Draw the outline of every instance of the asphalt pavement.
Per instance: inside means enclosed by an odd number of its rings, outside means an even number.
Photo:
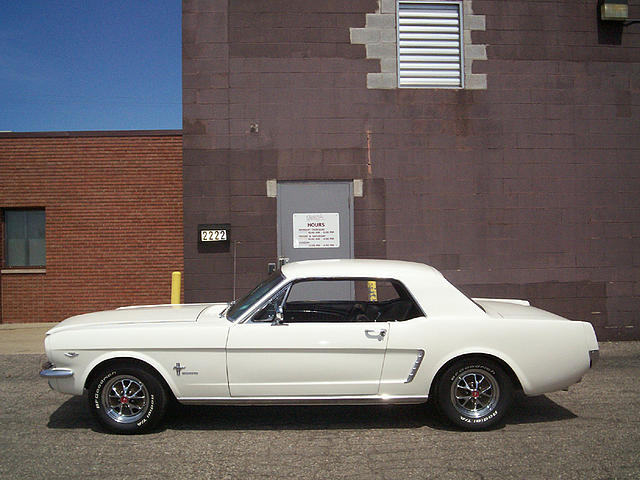
[[[490,431],[472,433],[453,430],[428,406],[270,407],[177,407],[172,410],[163,429],[143,436],[122,436],[106,434],[96,428],[82,397],[70,397],[51,391],[38,374],[42,354],[8,354],[0,340],[0,478],[17,479],[98,477],[102,479],[191,478],[233,479],[273,478],[350,479],[543,479],[640,478],[640,400],[638,382],[640,375],[640,342],[602,343],[600,362],[571,390],[530,398],[518,396],[503,426]],[[45,334],[33,327],[31,337]],[[10,330],[0,328],[0,339]]]

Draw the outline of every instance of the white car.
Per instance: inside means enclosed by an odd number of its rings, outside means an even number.
[[[41,372],[55,391],[76,395],[87,391],[90,410],[106,429],[120,433],[135,433],[150,430],[162,420],[168,402],[174,398],[182,404],[260,405],[267,404],[412,404],[432,399],[442,414],[460,428],[476,430],[496,425],[507,411],[514,389],[531,396],[566,388],[580,381],[598,355],[597,339],[590,323],[570,320],[530,306],[525,300],[470,299],[449,283],[437,270],[423,264],[383,260],[319,260],[286,264],[237,302],[226,303],[129,307],[71,317],[47,332],[44,346],[49,361]]]

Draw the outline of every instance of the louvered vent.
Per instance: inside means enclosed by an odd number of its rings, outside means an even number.
[[[421,88],[446,87],[463,87],[462,22],[461,4],[457,2],[449,2],[443,3],[400,0],[398,4],[398,79],[400,87]]]

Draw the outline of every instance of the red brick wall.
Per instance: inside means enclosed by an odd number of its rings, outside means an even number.
[[[179,132],[92,132],[63,135],[0,134],[0,208],[44,207],[46,211],[46,273],[13,274],[4,269],[0,277],[1,314],[2,323],[59,321],[71,315],[126,305],[162,303],[170,303],[171,271],[182,271],[182,138]]]

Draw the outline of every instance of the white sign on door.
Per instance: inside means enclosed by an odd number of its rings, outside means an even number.
[[[293,213],[293,248],[336,248],[340,247],[339,219],[339,213]]]

